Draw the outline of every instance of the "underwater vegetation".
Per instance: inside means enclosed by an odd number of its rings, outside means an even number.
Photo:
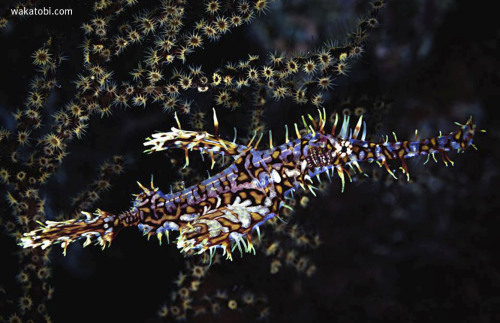
[[[494,118],[492,100],[498,79],[494,52],[499,33],[487,25],[486,15],[473,29],[462,26],[463,16],[475,17],[470,6],[459,1],[295,1],[241,0],[177,1],[102,0],[85,2],[28,1],[2,5],[0,13],[1,61],[4,81],[0,93],[0,156],[2,255],[3,276],[0,285],[0,320],[9,322],[80,321],[311,321],[492,321],[498,313],[498,298],[490,295],[500,283],[496,253],[498,220],[493,210],[499,202],[493,185],[498,175],[498,119]],[[72,8],[71,16],[15,16],[11,8]]]

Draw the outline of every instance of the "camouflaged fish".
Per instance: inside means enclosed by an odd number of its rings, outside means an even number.
[[[251,232],[256,231],[260,236],[259,227],[273,217],[279,215],[280,209],[287,206],[284,200],[298,188],[309,190],[314,194],[313,178],[325,173],[330,177],[336,172],[341,180],[343,191],[346,175],[350,180],[349,168],[355,168],[361,171],[360,164],[364,162],[376,162],[395,177],[387,162],[391,160],[401,160],[403,173],[409,176],[405,162],[406,158],[423,155],[429,157],[439,153],[446,164],[453,163],[447,155],[448,151],[462,152],[472,145],[476,127],[471,118],[454,132],[427,139],[407,141],[383,141],[377,143],[366,141],[366,125],[360,117],[354,129],[349,129],[349,117],[345,116],[340,130],[337,134],[338,115],[329,134],[325,132],[326,113],[319,111],[319,122],[309,115],[309,121],[302,117],[307,133],[301,135],[295,123],[296,139],[289,140],[287,127],[285,144],[273,147],[265,150],[257,150],[258,142],[252,145],[256,136],[245,146],[221,139],[217,133],[218,124],[214,109],[215,134],[199,131],[189,131],[173,128],[168,132],[155,133],[144,144],[150,153],[176,148],[185,150],[188,165],[188,151],[197,151],[211,156],[213,166],[215,153],[234,158],[234,162],[224,170],[202,182],[180,191],[168,194],[164,193],[151,182],[151,187],[147,188],[139,184],[143,190],[136,196],[130,209],[119,214],[98,210],[93,215],[83,212],[87,219],[74,219],[62,222],[46,221],[42,227],[26,234],[20,243],[24,247],[47,247],[57,243],[61,243],[65,254],[68,243],[85,238],[84,247],[95,240],[104,247],[112,241],[120,231],[128,227],[136,227],[147,236],[156,235],[161,242],[162,235],[168,238],[171,231],[178,231],[176,245],[184,252],[193,251],[197,253],[208,251],[212,256],[217,248],[221,248],[226,257],[232,259],[232,250],[237,247],[248,252],[255,252]]]

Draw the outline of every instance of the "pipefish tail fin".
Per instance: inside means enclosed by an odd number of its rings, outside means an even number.
[[[31,248],[40,247],[44,249],[52,245],[61,244],[65,256],[67,247],[72,242],[85,238],[84,247],[94,241],[101,245],[103,249],[107,246],[109,246],[118,233],[123,228],[120,224],[118,217],[106,211],[96,210],[94,218],[90,213],[82,212],[86,219],[72,219],[64,221],[47,221],[44,223],[40,223],[41,227],[25,234],[21,239],[19,244],[24,248]]]

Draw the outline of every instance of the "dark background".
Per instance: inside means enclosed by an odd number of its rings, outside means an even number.
[[[349,77],[336,80],[331,100],[324,105],[329,113],[336,110],[342,100],[382,96],[392,103],[375,135],[396,132],[400,138],[411,138],[416,127],[424,137],[455,130],[454,121],[465,122],[471,114],[485,134],[478,134],[475,143],[479,149],[450,155],[456,166],[447,168],[441,163],[422,166],[423,158],[409,162],[412,182],[386,180],[387,176],[367,168],[372,178],[349,184],[342,195],[337,177],[329,190],[295,213],[288,225],[296,224],[320,234],[323,244],[309,254],[318,269],[310,279],[286,267],[275,275],[269,273],[270,259],[261,251],[212,268],[199,295],[221,289],[236,291],[250,290],[267,295],[272,321],[403,322],[494,322],[500,319],[499,229],[497,181],[499,177],[498,83],[499,79],[497,11],[471,1],[390,1],[381,18],[381,24],[371,36],[364,54],[351,69]],[[70,246],[66,258],[55,247],[53,253],[52,280],[56,290],[49,310],[55,322],[112,321],[155,322],[157,311],[175,287],[172,282],[183,267],[184,259],[173,245],[159,247],[156,241],[148,241],[132,229],[120,235],[111,248],[101,252],[98,247],[82,249],[80,242]],[[154,107],[115,112],[110,118],[92,121],[86,137],[71,144],[66,161],[41,194],[47,199],[47,216],[51,217],[70,209],[70,199],[95,176],[98,163],[114,154],[122,154],[128,159],[127,172],[113,183],[113,188],[103,196],[97,207],[114,212],[128,208],[131,194],[137,192],[136,179],[147,183],[152,172],[157,184],[166,191],[170,182],[179,178],[178,168],[162,155],[142,156],[142,139],[156,130],[166,130],[173,124],[172,117]],[[287,1],[250,26],[237,29],[217,43],[206,45],[203,53],[193,55],[193,60],[211,69],[224,60],[236,60],[250,53],[265,55],[268,51],[289,51],[311,49],[330,38],[342,39],[342,32],[350,29],[366,7],[365,1]],[[60,89],[49,99],[48,112],[54,111],[71,97],[73,76],[81,70],[78,42],[83,38],[79,25],[91,16],[87,2],[66,3],[54,1],[49,4],[54,8],[73,7],[73,17],[37,17],[15,21],[13,27],[0,35],[0,117],[5,127],[14,127],[9,113],[21,107],[33,72],[30,55],[50,34],[57,38],[69,59],[63,66]],[[303,110],[290,102],[270,103],[264,115],[269,128],[279,130],[286,123],[297,122]],[[17,272],[14,241],[2,233],[2,286],[10,287]],[[219,112],[222,131],[231,134],[233,126],[245,120],[245,111]],[[197,321],[252,321],[255,316],[241,312],[226,312],[213,316],[201,316]],[[193,98],[196,107],[202,110],[211,107]],[[6,207],[0,216],[10,217]]]

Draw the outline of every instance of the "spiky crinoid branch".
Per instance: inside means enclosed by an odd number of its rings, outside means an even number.
[[[135,47],[150,46],[145,52],[144,62],[146,69],[140,64],[132,74],[134,82],[125,81],[117,88],[111,90],[105,104],[144,106],[148,100],[162,100],[166,84],[158,81],[167,79],[164,68],[177,61],[186,63],[186,58],[190,53],[203,47],[203,43],[215,41],[232,29],[251,22],[257,15],[266,11],[273,0],[207,1],[190,3],[186,8],[186,1],[178,0],[167,0],[151,9],[144,10],[129,20],[124,13],[138,3],[134,1],[115,1],[97,11],[94,18],[83,25],[86,37],[84,44],[84,62],[90,75],[83,75],[79,83],[87,95],[87,99],[93,95],[100,95],[105,89],[104,82],[110,81],[112,74],[107,66],[110,61]]]
[[[201,6],[202,15],[193,17],[186,15],[184,1],[165,1],[161,6],[142,13],[131,20],[121,21],[125,7],[111,14],[109,9],[83,25],[87,39],[84,44],[84,60],[88,73],[79,80],[78,85],[84,91],[87,101],[98,95],[102,97],[100,105],[145,107],[149,102],[158,103],[167,111],[189,112],[191,103],[186,97],[194,92],[210,92],[215,105],[231,108],[235,108],[250,102],[261,107],[270,98],[277,100],[292,98],[297,104],[312,104],[318,107],[324,103],[325,95],[333,86],[335,78],[346,74],[352,61],[361,54],[369,32],[377,25],[380,10],[385,2],[378,0],[372,1],[370,11],[359,21],[355,30],[350,33],[342,45],[335,45],[334,41],[327,42],[323,47],[307,53],[287,56],[272,54],[266,62],[257,55],[249,55],[248,59],[228,63],[214,71],[206,71],[200,66],[192,66],[188,68],[172,67],[173,62],[180,61],[184,66],[189,63],[188,54],[202,50],[204,43],[217,41],[232,29],[251,22],[258,14],[266,12],[271,1],[266,0],[208,1],[194,5],[189,11],[196,13],[195,9]],[[143,59],[131,73],[134,81],[113,82],[114,75],[107,66],[108,62],[139,45],[149,46]],[[107,36],[111,33],[118,35],[112,39]]]
[[[17,239],[22,239],[22,233],[32,230],[37,227],[37,221],[45,220],[45,200],[40,193],[40,189],[55,172],[66,156],[67,145],[73,136],[72,128],[80,119],[76,117],[61,118],[61,115],[55,115],[52,127],[48,128],[41,125],[47,120],[46,106],[49,96],[58,84],[57,77],[57,71],[63,59],[59,54],[54,40],[50,37],[43,45],[34,52],[31,58],[34,65],[37,69],[37,73],[28,86],[27,99],[21,108],[14,112],[15,126],[10,129],[0,128],[0,143],[2,147],[0,151],[0,180],[2,187],[1,193],[7,201],[11,209],[11,217],[6,216],[2,223],[8,234]],[[18,281],[22,288],[19,296],[14,290],[11,297],[18,297],[21,310],[21,319],[26,320],[30,319],[40,321],[48,318],[45,302],[50,297],[52,289],[48,284],[50,273],[48,267],[49,260],[47,252],[37,249],[20,251],[18,261],[20,271],[18,275]]]

